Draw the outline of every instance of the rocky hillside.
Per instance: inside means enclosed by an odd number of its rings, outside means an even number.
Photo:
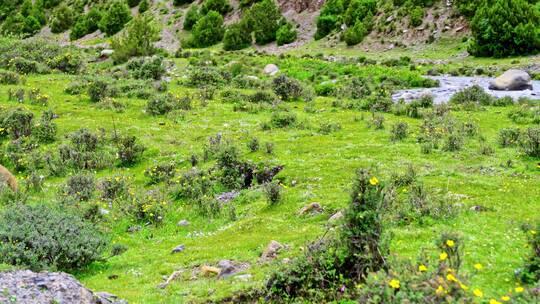
[[[152,12],[161,28],[161,34],[157,46],[171,52],[176,51],[181,45],[181,40],[190,34],[185,25],[185,20],[190,8],[194,5],[202,8],[208,0],[185,1],[153,0],[130,0],[125,2],[131,16],[126,16],[126,20],[113,20],[120,26],[115,30],[105,34],[103,17],[110,8],[111,1],[77,1],[73,0],[57,1],[48,0],[35,2],[27,1],[15,1],[16,4],[0,4],[0,18],[2,33],[26,36],[37,35],[66,44],[72,43],[82,47],[108,47],[110,40],[131,18],[146,10]],[[468,35],[469,31],[467,19],[447,1],[437,1],[425,7],[415,6],[416,12],[421,14],[414,23],[407,3],[399,6],[391,0],[380,0],[376,5],[366,39],[361,39],[358,48],[377,50],[391,49],[397,46],[424,44],[433,42],[442,37],[456,37]],[[329,1],[326,5],[324,0],[277,0],[277,5],[282,15],[295,31],[295,39],[278,47],[276,43],[253,44],[258,48],[273,52],[281,52],[313,41],[318,28],[318,19],[322,11],[328,10],[334,1]],[[252,4],[260,1],[233,0],[229,2],[230,8],[223,15],[225,29],[232,24],[240,22]],[[343,33],[347,31],[347,21],[319,41],[324,47],[332,47],[343,43]],[[10,7],[20,13],[14,15],[7,15]],[[95,12],[101,20],[93,20],[89,16]],[[84,26],[90,27],[81,31]],[[349,12],[349,7],[343,15]]]

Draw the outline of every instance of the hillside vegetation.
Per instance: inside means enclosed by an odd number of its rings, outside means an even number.
[[[19,269],[69,272],[91,290],[105,291],[135,303],[540,303],[540,102],[535,96],[496,98],[478,84],[476,80],[495,77],[512,68],[527,72],[533,80],[540,80],[540,2],[520,0],[439,1],[355,0],[303,1],[242,0],[160,1],[8,0],[0,4],[0,155],[0,271]],[[403,89],[435,89],[445,80],[439,76],[468,77],[469,85],[441,103],[425,91],[406,100],[392,97]],[[4,290],[0,298],[16,302],[17,297]]]

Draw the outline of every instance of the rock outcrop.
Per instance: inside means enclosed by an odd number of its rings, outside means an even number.
[[[0,272],[0,303],[11,303],[26,304],[47,303],[70,304],[76,303],[81,304],[127,304],[127,301],[119,299],[115,296],[107,293],[96,293],[86,288],[71,275],[64,273],[41,272],[37,273],[29,270],[19,270],[17,271]]]

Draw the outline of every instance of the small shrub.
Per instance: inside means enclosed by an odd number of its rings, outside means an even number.
[[[17,108],[12,110],[5,114],[1,123],[14,140],[25,136],[30,136],[32,132],[32,122],[34,116],[32,112],[25,110],[21,108]]]
[[[519,142],[522,150],[526,155],[531,157],[540,158],[540,127],[535,127],[537,128],[532,127],[524,131],[520,136]]]
[[[99,180],[97,184],[97,188],[99,195],[100,199],[110,203],[117,200],[121,199],[125,199],[129,196],[128,183],[127,178],[120,175],[110,177],[106,177]]]
[[[520,136],[521,132],[519,129],[515,128],[504,128],[499,131],[498,138],[499,145],[504,148],[516,145],[519,141]]]
[[[265,145],[265,150],[267,154],[273,154],[275,147],[274,143],[268,142]]]
[[[281,200],[282,193],[282,188],[279,184],[274,182],[270,182],[263,185],[266,198],[269,205],[274,205],[278,204]]]
[[[384,129],[384,123],[385,119],[384,116],[374,114],[369,124],[369,127],[373,126],[375,130],[380,130]]]
[[[153,14],[143,14],[134,18],[129,24],[125,31],[113,40],[111,45],[114,51],[112,58],[116,63],[122,63],[128,60],[129,58],[139,56],[148,56],[155,53],[154,42],[159,40],[160,36],[160,31],[152,15]],[[149,64],[143,69],[151,69],[153,66]],[[158,65],[162,65],[160,61]]]
[[[359,20],[354,24],[354,26],[348,28],[343,34],[343,38],[347,45],[350,46],[356,45],[363,41],[364,38],[367,34],[367,30],[363,22]]]
[[[50,28],[53,33],[61,33],[65,31],[71,27],[74,22],[74,11],[68,6],[64,3],[63,3],[55,9],[51,18],[50,23]]]
[[[292,42],[296,41],[297,37],[297,32],[296,30],[291,23],[288,22],[286,23],[280,27],[276,33],[276,39],[278,46],[279,46],[292,43]]]
[[[52,120],[55,114],[48,115],[47,112],[44,112],[39,121],[34,127],[33,132],[33,136],[41,143],[49,143],[55,141],[56,136],[57,132],[57,126]]]
[[[248,149],[252,152],[256,152],[258,151],[260,147],[260,143],[258,138],[254,137],[248,142]]]
[[[391,135],[391,140],[394,141],[400,141],[406,138],[408,134],[408,124],[405,122],[398,122],[392,126]]]
[[[191,5],[186,14],[183,25],[184,30],[192,30],[193,27],[198,21],[202,16],[200,14],[197,5]]]
[[[446,151],[452,152],[461,150],[463,146],[464,142],[462,135],[455,132],[451,133],[446,137],[445,142],[443,148]]]
[[[10,71],[0,71],[0,84],[5,85],[16,85],[22,83],[24,79],[18,74]]]
[[[129,213],[133,215],[136,220],[141,222],[155,225],[163,222],[165,215],[166,209],[169,203],[164,193],[158,189],[152,189],[139,194],[134,197],[132,203],[129,207]]]
[[[133,136],[121,136],[115,139],[117,143],[117,155],[119,159],[122,166],[130,166],[136,163],[141,159],[142,155],[146,149],[143,145],[138,142],[137,137]]]
[[[536,228],[530,229],[524,229],[526,234],[527,234],[529,246],[531,248],[530,252],[527,257],[523,269],[519,275],[520,275],[519,279],[523,282],[527,284],[532,284],[537,283],[540,279],[540,233],[537,232],[540,231],[540,225]]]
[[[290,101],[297,100],[301,98],[303,94],[303,88],[299,81],[293,78],[288,77],[284,75],[281,75],[273,79],[272,84],[273,90],[280,99],[284,101]]]
[[[223,48],[228,51],[237,50],[243,49],[251,45],[252,41],[252,38],[250,33],[245,22],[238,22],[227,27],[227,29],[224,34],[223,41]]]
[[[150,180],[149,183],[152,184],[157,184],[163,182],[167,182],[171,180],[175,176],[176,170],[176,164],[172,163],[165,163],[156,165],[145,170],[144,175]]]
[[[92,102],[99,102],[109,95],[109,88],[108,83],[102,80],[95,80],[90,83],[87,88],[87,92]]]
[[[88,201],[93,198],[96,187],[95,179],[94,176],[86,174],[78,174],[72,176],[68,178],[60,193],[62,201],[67,202],[73,201],[76,202]]]
[[[483,88],[475,84],[474,86],[464,89],[458,92],[452,96],[449,102],[456,105],[471,106],[483,105],[484,106],[491,105],[493,101],[493,97],[486,93]]]
[[[0,262],[13,265],[27,267],[34,271],[38,271],[46,269],[66,271],[79,270],[102,258],[102,254],[108,242],[104,235],[96,227],[85,222],[79,217],[58,211],[44,205],[29,206],[17,205],[3,211],[0,229]]]
[[[194,26],[192,31],[192,35],[189,40],[183,42],[183,47],[195,47],[202,48],[211,46],[218,43],[223,39],[224,33],[223,22],[223,18],[218,12],[214,11],[210,11],[208,14],[199,19]]]
[[[295,113],[284,111],[276,111],[272,113],[270,121],[270,125],[273,127],[278,128],[284,128],[294,126],[298,121],[298,119]]]

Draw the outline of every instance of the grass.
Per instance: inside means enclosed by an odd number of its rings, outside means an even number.
[[[477,121],[483,135],[495,149],[494,156],[483,156],[477,153],[478,141],[470,139],[461,152],[436,152],[428,155],[422,154],[413,136],[394,144],[390,138],[390,126],[397,121],[406,121],[414,132],[422,121],[384,113],[386,129],[377,131],[366,127],[370,113],[332,108],[333,98],[317,98],[314,102],[315,114],[304,113],[305,102],[289,103],[288,107],[315,127],[321,122],[338,122],[343,129],[324,136],[311,129],[302,130],[291,128],[262,131],[259,124],[270,119],[269,110],[253,114],[233,111],[232,105],[213,100],[206,107],[196,106],[182,121],[175,123],[165,117],[151,117],[142,112],[146,101],[134,99],[122,99],[128,106],[124,114],[99,109],[84,96],[68,96],[63,91],[69,82],[79,77],[60,74],[27,76],[26,87],[37,87],[51,96],[50,107],[58,114],[59,138],[82,127],[111,130],[115,127],[121,132],[136,135],[149,149],[145,152],[143,162],[129,169],[114,169],[97,172],[97,176],[107,176],[119,172],[133,176],[137,187],[146,188],[145,169],[158,162],[169,160],[181,161],[181,171],[189,169],[189,155],[200,151],[206,138],[220,132],[226,137],[239,142],[245,156],[254,162],[268,159],[277,164],[284,164],[285,170],[280,174],[286,187],[281,204],[269,208],[260,189],[245,190],[235,203],[238,220],[231,221],[225,217],[211,219],[199,217],[188,205],[176,202],[167,213],[163,225],[156,227],[148,226],[133,235],[124,231],[134,223],[126,217],[110,218],[105,225],[113,241],[130,247],[127,252],[75,274],[86,286],[94,290],[111,292],[133,303],[168,303],[201,302],[225,298],[238,291],[261,287],[275,265],[258,263],[259,256],[269,242],[275,240],[290,245],[290,250],[279,257],[292,257],[300,253],[305,244],[325,232],[327,218],[348,203],[348,193],[355,168],[372,167],[382,181],[394,172],[404,170],[409,163],[414,164],[428,187],[463,195],[461,212],[458,218],[421,225],[399,226],[389,223],[388,228],[394,235],[391,247],[394,258],[414,260],[424,249],[432,256],[438,255],[434,242],[443,231],[457,232],[463,237],[465,245],[464,271],[471,274],[471,289],[480,288],[489,296],[498,297],[515,285],[513,271],[522,265],[522,259],[527,252],[525,237],[519,228],[521,223],[539,221],[540,171],[536,166],[538,160],[525,157],[515,149],[503,149],[496,146],[497,134],[500,128],[516,126],[506,115],[512,108],[488,108],[483,111],[453,113],[460,121]],[[401,77],[418,77],[418,73],[401,68],[343,66],[305,60],[289,59],[279,63],[283,71],[301,79],[308,79],[313,68],[334,69],[341,76],[344,69],[356,74],[375,75],[392,74]],[[197,276],[191,278],[192,270],[203,264],[216,264],[221,258],[250,262],[252,278],[245,283],[234,278],[222,280]],[[249,153],[245,143],[254,135],[264,142],[275,142],[275,152],[271,157],[261,152]],[[64,178],[48,178],[45,192],[32,196],[33,202],[53,202],[57,186]],[[312,202],[319,202],[327,212],[311,217],[298,217],[297,210]],[[165,289],[155,288],[164,278],[179,269],[186,269],[184,276]],[[0,89],[0,106],[11,107],[21,106],[7,100],[7,90],[12,87],[3,85]],[[492,208],[491,212],[477,213],[468,210],[477,204]],[[172,93],[185,93],[189,89],[179,86],[174,80],[169,88]],[[186,251],[171,255],[171,248],[185,243]],[[263,57],[255,59],[262,67],[276,57]],[[177,227],[176,222],[187,218],[191,224],[186,227]],[[22,105],[37,113],[46,109],[40,106]],[[485,268],[476,274],[472,266],[481,262]],[[514,164],[513,169],[502,166],[509,158]],[[186,66],[186,59],[176,59],[177,66]],[[58,142],[44,148],[53,148]]]

